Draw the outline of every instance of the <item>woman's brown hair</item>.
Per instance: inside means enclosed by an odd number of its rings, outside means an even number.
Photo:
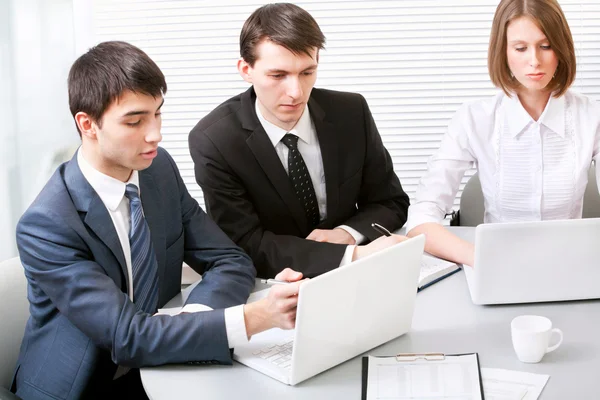
[[[491,31],[488,54],[488,68],[490,77],[493,84],[501,89],[509,96],[522,86],[512,75],[507,60],[507,28],[510,22],[521,17],[530,18],[540,29],[545,35],[558,60],[558,66],[554,76],[546,88],[554,92],[554,97],[559,97],[565,93],[574,81],[576,73],[576,59],[572,35],[566,19],[560,6],[556,0],[502,0],[496,10]]]

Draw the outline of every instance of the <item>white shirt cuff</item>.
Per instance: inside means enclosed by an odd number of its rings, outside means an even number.
[[[341,225],[336,228],[341,228],[347,232],[355,239],[356,245],[360,245],[362,243],[366,240],[366,237],[356,230],[348,226],[345,225]]]
[[[229,348],[234,348],[241,345],[247,344],[249,341],[246,329],[244,315],[244,304],[232,307],[230,307],[224,310],[224,315]]]
[[[192,313],[204,311],[209,311],[214,310],[210,307],[202,304],[187,304],[177,313]]]
[[[342,267],[349,264],[353,261],[353,256],[356,245],[348,245],[345,252],[343,257],[338,267]]]
[[[247,344],[249,340],[248,339],[245,324],[243,304],[237,306],[226,308],[224,311],[224,315],[228,345],[230,349],[240,345]],[[181,309],[180,313],[184,312],[190,313],[213,310],[209,307],[201,304],[188,304]]]
[[[192,313],[204,311],[209,311],[213,309],[208,306],[200,304],[189,304],[183,307],[178,307],[166,308],[158,309],[154,315],[163,315],[174,316],[179,314],[183,312],[188,313]]]

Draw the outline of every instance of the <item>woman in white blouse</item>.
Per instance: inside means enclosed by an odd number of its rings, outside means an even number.
[[[475,165],[478,171],[484,197],[485,213],[483,222],[530,221],[552,219],[581,218],[583,198],[590,164],[600,153],[600,107],[587,97],[568,90],[575,77],[576,61],[572,36],[565,17],[556,0],[502,0],[495,13],[489,45],[488,64],[491,81],[504,92],[493,97],[465,104],[458,110],[450,123],[439,150],[430,160],[427,172],[420,182],[414,204],[410,205],[407,226],[408,236],[426,233],[426,251],[440,257],[473,266],[474,246],[452,234],[441,225],[444,215],[449,212],[465,171]]]

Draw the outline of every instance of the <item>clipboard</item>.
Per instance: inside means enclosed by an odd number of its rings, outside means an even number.
[[[369,376],[369,362],[370,358],[375,359],[385,359],[390,360],[395,359],[395,362],[399,365],[417,362],[426,363],[432,362],[432,366],[438,362],[444,362],[453,358],[459,358],[465,356],[474,356],[474,361],[476,365],[478,388],[481,400],[485,399],[484,395],[480,364],[479,362],[478,353],[451,354],[437,353],[400,353],[394,356],[390,356],[370,357],[366,356],[362,358],[362,372],[361,395],[361,400],[367,400]]]

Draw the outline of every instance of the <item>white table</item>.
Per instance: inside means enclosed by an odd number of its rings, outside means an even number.
[[[464,273],[460,272],[418,293],[412,328],[410,332],[364,354],[387,355],[403,352],[434,352],[454,353],[479,352],[481,367],[500,368],[551,375],[540,399],[600,399],[600,300],[533,304],[525,305],[476,306],[471,303]],[[235,362],[233,366],[204,366],[172,365],[141,369],[141,378],[150,399],[256,399],[275,398],[315,400],[324,399],[359,399],[361,391],[361,358],[357,357],[295,386],[291,387]],[[564,341],[559,349],[546,355],[540,364],[524,364],[518,361],[512,348],[510,333],[510,320],[520,314],[534,314],[548,316],[564,334]],[[473,228],[453,228],[461,237],[470,238],[473,234]],[[178,296],[170,306],[181,304],[183,298]]]

